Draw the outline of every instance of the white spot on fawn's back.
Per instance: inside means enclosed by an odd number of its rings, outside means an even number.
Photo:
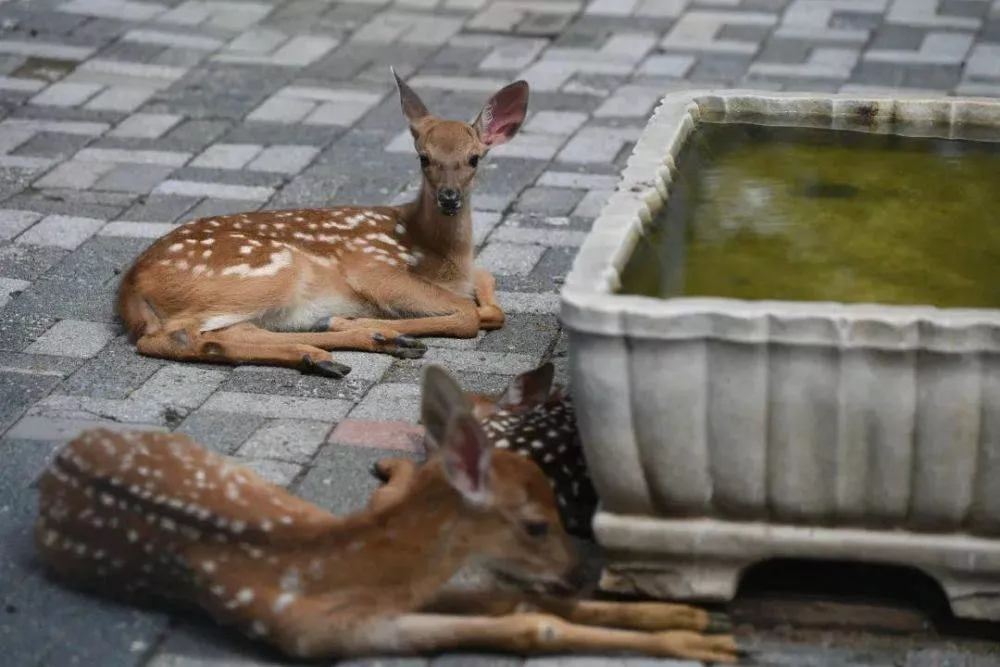
[[[241,264],[228,267],[221,271],[221,275],[234,275],[244,277],[260,277],[273,276],[283,269],[292,265],[292,252],[285,250],[270,254],[270,262],[262,266],[256,268],[252,268],[246,264]],[[244,247],[252,252],[252,247],[244,246],[241,250],[242,253]]]

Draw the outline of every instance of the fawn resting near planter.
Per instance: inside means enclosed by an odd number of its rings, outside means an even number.
[[[119,433],[101,429],[84,432],[64,447],[40,478],[40,512],[35,531],[36,548],[50,571],[79,588],[130,599],[149,595],[198,606],[217,620],[292,656],[318,658],[375,654],[405,654],[476,648],[524,653],[624,651],[732,663],[738,654],[733,636],[701,634],[722,629],[726,623],[697,608],[674,604],[579,601],[547,594],[494,590],[450,592],[444,586],[460,568],[473,559],[526,584],[555,586],[571,580],[577,560],[559,523],[551,488],[537,466],[517,454],[493,449],[465,404],[455,404],[438,451],[421,467],[399,459],[387,467],[390,478],[360,513],[339,518],[197,445],[185,435],[153,432]],[[431,366],[424,371],[424,391],[438,399],[451,391],[455,382],[440,367]]]
[[[498,449],[506,449],[530,458],[539,466],[553,487],[560,516],[567,533],[587,540],[593,538],[592,521],[597,507],[598,497],[589,475],[577,426],[571,397],[561,386],[553,385],[554,367],[550,361],[517,376],[499,396],[463,392],[471,403],[470,408],[484,430],[490,443]],[[424,401],[421,420],[426,429],[424,444],[428,453],[433,452],[442,438],[447,422],[448,404]],[[461,401],[459,396],[451,396],[451,401]]]
[[[492,148],[508,141],[518,132],[527,112],[528,86],[523,80],[507,85],[488,100],[471,124],[432,116],[418,96],[393,72],[421,165],[423,180],[419,198],[405,205],[261,211],[192,220],[158,240],[137,259],[120,283],[116,308],[141,354],[178,360],[278,364],[334,378],[343,377],[351,368],[335,361],[328,350],[349,349],[386,353],[405,358],[421,357],[427,348],[412,336],[475,337],[480,329],[500,329],[506,318],[496,298],[494,276],[474,264],[474,246],[469,199],[480,159]]]

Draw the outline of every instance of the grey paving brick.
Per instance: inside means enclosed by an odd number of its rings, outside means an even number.
[[[0,212],[0,240],[7,240],[12,239],[40,219],[42,215],[33,211],[4,210]]]
[[[29,103],[41,105],[70,107],[80,105],[101,91],[104,87],[99,84],[64,82],[56,82],[31,99]]]
[[[531,354],[470,350],[438,349],[430,349],[418,363],[435,363],[443,365],[450,370],[461,370],[492,374],[521,373],[536,367],[540,362],[539,358]]]
[[[43,334],[24,350],[28,354],[42,354],[88,358],[95,356],[114,336],[114,332],[106,323],[69,320],[62,320]]]
[[[259,171],[292,174],[296,174],[304,169],[313,159],[319,153],[319,149],[309,146],[271,146],[266,148],[254,159],[248,164],[246,168],[253,171]]]
[[[505,325],[502,329],[486,333],[478,348],[482,351],[524,354],[542,359],[549,352],[559,331],[558,317],[551,315],[534,315],[517,313],[508,315]]]
[[[269,459],[304,464],[309,462],[324,443],[332,425],[326,421],[316,421],[293,419],[277,419],[264,424],[240,446],[236,453],[240,458]]]
[[[1000,43],[995,44],[978,44],[974,46],[967,62],[965,72],[968,77],[975,78],[1000,79]]]
[[[105,221],[91,218],[52,215],[46,217],[17,237],[16,242],[21,244],[51,246],[72,250],[92,236],[103,225]]]
[[[12,278],[0,278],[0,307],[4,306],[13,296],[19,293],[29,286],[30,282],[23,280]]]
[[[114,169],[114,163],[104,163],[71,161],[60,164],[35,182],[35,186],[39,188],[61,188],[86,189],[91,187],[105,174]]]
[[[236,185],[171,179],[164,182],[155,188],[154,193],[164,195],[174,195],[194,197],[208,197],[233,200],[266,201],[274,194],[274,189],[269,187]]]
[[[526,293],[498,290],[497,298],[505,312],[540,314],[554,314],[559,312],[559,296],[555,293]]]
[[[119,221],[115,221],[107,224],[98,232],[98,236],[156,239],[175,229],[178,225],[174,223]]]
[[[257,210],[261,205],[261,201],[251,201],[235,199],[203,199],[198,205],[188,211],[181,219],[188,220]]]
[[[107,136],[118,137],[152,139],[161,137],[177,125],[182,119],[180,115],[170,114],[136,113],[125,119],[109,132]]]
[[[175,222],[184,217],[186,212],[193,208],[201,198],[166,195],[149,195],[125,211],[121,217],[126,220],[141,222]]]
[[[0,276],[7,280],[33,281],[65,256],[68,251],[58,248],[39,246],[25,246],[14,244],[0,246]],[[27,285],[7,285],[10,291],[17,289],[23,289]],[[0,299],[7,295],[0,293]]]
[[[18,296],[0,310],[0,350],[19,352],[55,323],[56,319],[53,315],[39,312],[31,307],[30,303]]]
[[[583,196],[584,192],[578,189],[550,188],[542,186],[529,188],[522,192],[516,203],[515,210],[520,211],[526,211],[551,216],[561,216],[568,215],[575,207]]]
[[[358,419],[384,421],[405,421],[416,423],[419,417],[419,407],[420,389],[419,385],[399,384],[380,384],[373,387],[350,413],[350,419]]]
[[[479,264],[495,275],[513,274],[518,275],[524,275],[529,274],[545,250],[540,246],[528,246],[497,241],[490,241],[478,256]]]
[[[36,281],[7,307],[17,306],[17,315],[30,317],[32,312],[45,317],[52,324],[51,318],[80,320],[113,323],[116,318],[112,304],[118,275],[150,241],[146,239],[137,239],[113,237],[95,237],[85,243]],[[37,332],[31,340],[42,333]]]
[[[335,399],[347,401],[356,401],[368,390],[374,378],[366,378],[363,361],[360,368],[352,366],[352,372],[342,380],[332,382],[327,378],[305,375],[297,369],[254,365],[236,366],[221,388],[225,391],[267,395],[297,396],[308,398]],[[366,356],[376,359],[384,358],[391,362],[391,358],[383,355],[367,354]],[[337,360],[350,365],[350,356],[345,362],[339,352],[334,354]]]
[[[130,395],[130,399],[146,403],[162,403],[169,406],[190,409],[199,407],[228,377],[228,372],[221,370],[210,370],[179,364],[170,364],[161,368],[140,387]]]
[[[243,413],[228,413],[199,409],[189,413],[175,431],[187,434],[202,446],[221,453],[231,454],[262,425],[268,422],[268,417]]]
[[[168,177],[174,171],[173,167],[148,164],[132,164],[130,165],[120,165],[111,170],[93,185],[94,189],[100,190],[121,191],[145,194],[149,192]]]
[[[0,375],[0,435],[13,424],[31,405],[46,395],[59,381],[59,377],[3,371]]]
[[[263,146],[252,144],[239,144],[222,143],[211,145],[191,161],[190,166],[195,167],[218,169],[241,169],[263,150]]]
[[[20,353],[0,352],[0,370],[33,375],[51,376],[61,378],[69,376],[84,363],[84,359],[52,356],[46,355],[35,355]]]
[[[343,418],[353,406],[350,401],[335,399],[327,399],[281,396],[270,396],[238,392],[230,392],[222,391],[215,394],[202,405],[204,410],[216,412],[244,413],[274,418],[285,418],[292,417],[302,419],[327,420],[335,421]]]
[[[99,398],[124,399],[137,389],[163,365],[164,361],[136,354],[133,346],[124,335],[120,335],[103,348],[97,355],[84,364],[61,384],[59,389],[60,393],[71,395],[85,395]]]
[[[94,139],[91,137],[78,135],[42,132],[33,135],[30,139],[13,150],[10,154],[19,156],[52,158],[63,160],[77,152]]]
[[[267,458],[254,458],[235,456],[235,462],[248,467],[262,477],[266,481],[287,488],[301,473],[303,469],[301,465],[285,461],[280,461]]]

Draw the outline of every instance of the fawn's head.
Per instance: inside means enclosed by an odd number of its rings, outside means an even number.
[[[434,195],[437,207],[444,215],[455,216],[461,211],[473,186],[479,163],[489,149],[507,142],[515,136],[526,117],[529,87],[525,81],[518,81],[506,86],[488,100],[471,123],[444,119],[432,115],[418,96],[393,70],[404,115],[407,119],[421,166],[425,188],[429,188]]]
[[[497,412],[502,411],[512,414],[519,414],[541,404],[561,398],[561,391],[558,385],[554,386],[554,365],[550,362],[546,362],[536,368],[516,376],[499,396],[492,396],[472,393],[468,394],[473,406],[473,413],[481,423]]]
[[[464,539],[474,558],[499,574],[526,584],[573,590],[581,582],[574,580],[579,564],[570,539],[562,527],[553,491],[542,471],[528,458],[506,451],[494,450],[456,382],[439,366],[427,366],[423,375],[422,410],[441,411],[444,427],[439,439],[440,446],[434,454],[447,481],[460,497]]]

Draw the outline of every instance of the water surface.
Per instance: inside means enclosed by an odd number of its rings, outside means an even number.
[[[688,296],[933,305],[941,307],[1000,308],[1000,141],[977,141],[904,136],[856,131],[735,123],[705,122],[694,132],[677,160],[680,173],[671,188],[668,206],[648,237],[639,243],[623,276],[623,293],[660,297]]]

